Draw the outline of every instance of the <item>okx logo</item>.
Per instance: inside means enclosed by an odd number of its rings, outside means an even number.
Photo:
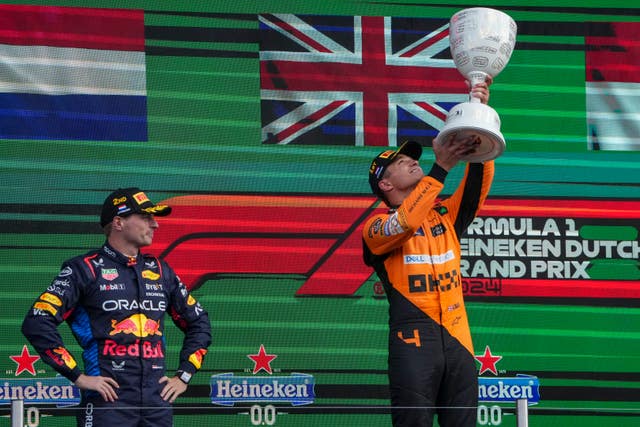
[[[246,356],[254,362],[253,375],[249,376],[237,376],[232,373],[225,373],[211,376],[211,400],[214,405],[232,406],[236,403],[244,402],[265,403],[271,403],[276,402],[289,403],[294,406],[312,404],[315,398],[315,380],[312,375],[300,373],[292,373],[288,375],[272,375],[271,363],[278,355],[268,353],[262,344],[257,353]],[[268,375],[256,375],[264,370]]]

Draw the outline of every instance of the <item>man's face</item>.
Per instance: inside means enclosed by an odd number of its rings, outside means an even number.
[[[135,213],[122,218],[122,226],[123,238],[129,243],[139,248],[140,247],[151,245],[153,238],[155,229],[159,227],[153,215],[149,214],[141,214]]]
[[[404,154],[400,154],[393,163],[388,166],[384,174],[384,179],[388,180],[393,186],[397,190],[401,191],[412,188],[424,177],[424,173],[418,161]]]

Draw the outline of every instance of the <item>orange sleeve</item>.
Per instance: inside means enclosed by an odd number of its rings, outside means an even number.
[[[445,171],[441,181],[431,175],[423,177],[416,187],[397,209],[386,214],[375,215],[366,221],[363,231],[364,241],[372,253],[377,255],[382,254],[402,245],[405,241],[413,236],[415,232],[425,219],[444,186]]]
[[[461,236],[463,232],[473,220],[477,216],[478,212],[482,207],[489,193],[493,181],[494,173],[494,160],[481,163],[470,163],[466,165],[464,176],[455,192],[452,195],[442,202],[454,219],[455,228],[458,236]]]

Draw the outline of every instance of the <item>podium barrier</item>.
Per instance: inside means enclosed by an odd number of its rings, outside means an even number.
[[[24,400],[11,400],[11,427],[24,427]]]
[[[11,427],[22,427],[39,424],[38,419],[33,425],[30,416],[27,417],[27,424],[25,424],[25,416],[24,401],[20,399],[11,400],[10,423]],[[529,427],[528,418],[528,399],[518,399],[516,403],[516,427]],[[253,421],[254,417],[254,409],[260,409],[260,405],[254,405],[250,411]],[[272,417],[275,422],[275,408],[271,407],[273,411]],[[254,425],[265,423],[252,423]],[[269,425],[273,424],[267,423]]]
[[[529,423],[528,422],[528,403],[527,399],[518,399],[517,402],[516,407],[517,423],[517,427],[528,427]]]

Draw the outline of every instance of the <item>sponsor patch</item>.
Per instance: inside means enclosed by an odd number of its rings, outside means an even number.
[[[145,337],[153,335],[162,336],[160,321],[149,318],[143,313],[136,313],[122,320],[118,321],[114,319],[111,320],[111,330],[109,334],[111,336],[119,334],[130,334],[139,337]]]
[[[384,224],[384,230],[383,232],[385,236],[391,236],[400,234],[404,233],[404,229],[400,223],[397,212],[392,213],[387,219]]]
[[[112,281],[119,277],[118,271],[114,268],[115,269],[102,269],[101,272],[101,276],[106,280]]]
[[[44,311],[49,313],[54,316],[56,315],[57,311],[56,307],[55,309],[51,304],[44,302],[40,302],[40,301],[35,303],[33,307],[34,309],[35,310]]]
[[[70,275],[74,272],[73,271],[70,266],[69,268],[68,266],[64,268],[59,272],[58,277],[65,277]]]
[[[119,198],[114,198],[112,201],[114,206],[119,205],[117,204],[122,204],[126,203],[128,197],[124,196]]]
[[[448,213],[448,209],[444,206],[440,205],[434,207],[434,210],[441,215],[444,215]]]
[[[315,381],[313,376],[307,374],[295,373],[288,376],[241,376],[237,377],[232,373],[213,375],[211,379],[211,400],[213,404],[228,406],[232,406],[236,403],[249,402],[290,402],[293,406],[304,405],[313,403],[315,396],[314,389]]]
[[[76,361],[71,355],[65,347],[59,347],[52,350],[48,350],[46,351],[49,356],[56,361],[56,363],[60,365],[64,364],[70,369],[74,369],[77,365]]]
[[[379,234],[382,226],[382,219],[378,218],[370,225],[369,230],[369,237],[373,237],[374,235]]]
[[[0,388],[0,405],[9,405],[14,400],[24,400],[24,405],[41,404],[54,404],[58,407],[77,405],[81,402],[80,390],[76,387],[67,379],[61,376],[49,378],[25,379],[4,378],[0,380],[4,386]]]
[[[446,227],[441,223],[431,227],[431,233],[433,237],[437,237],[445,233],[446,231]]]
[[[527,375],[519,374],[515,377],[500,377],[494,378],[488,377],[479,377],[479,401],[484,402],[516,402],[520,399],[526,399],[529,405],[538,403],[540,400],[539,381],[537,377]]]
[[[190,363],[191,363],[197,368],[195,369],[200,369],[203,359],[207,352],[207,350],[205,349],[200,349],[190,355],[188,359]]]
[[[118,206],[117,211],[117,215],[121,215],[130,211],[131,209],[126,205],[120,205],[122,206]]]
[[[60,306],[62,305],[62,301],[56,296],[50,293],[43,293],[40,297],[41,300],[48,302],[56,306]]]
[[[151,280],[156,280],[160,278],[160,275],[150,270],[143,270],[141,274],[143,278]]]
[[[408,265],[415,264],[443,264],[455,258],[453,250],[450,250],[443,254],[432,255],[430,254],[412,254],[404,256],[404,264]]]
[[[144,192],[140,192],[135,194],[134,193],[133,197],[139,205],[141,205],[146,202],[148,202],[150,201]]]

